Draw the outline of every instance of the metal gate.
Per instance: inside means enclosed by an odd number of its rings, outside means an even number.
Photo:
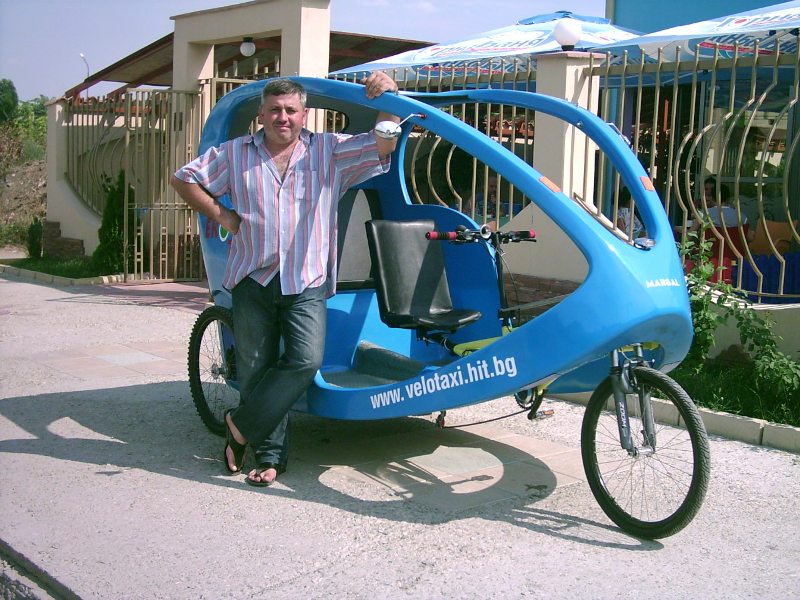
[[[124,172],[126,176],[126,244],[132,254],[126,262],[126,279],[200,279],[204,275],[195,214],[174,191],[169,183],[173,172],[196,155],[203,117],[202,95],[169,91],[146,92],[135,91],[126,94],[126,135]]]
[[[196,220],[193,212],[175,193],[170,184],[172,173],[196,154],[204,114],[203,95],[199,93],[164,91],[131,91],[119,96],[87,100],[77,98],[70,100],[67,127],[67,178],[75,192],[91,210],[102,217],[105,210],[110,188],[119,180],[123,184],[123,272],[125,281],[154,280],[198,280],[204,277]]]

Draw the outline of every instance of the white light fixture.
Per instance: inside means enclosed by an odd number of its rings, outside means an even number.
[[[252,56],[256,52],[256,47],[253,41],[253,37],[244,37],[239,49],[241,54],[246,57]]]
[[[582,26],[578,20],[570,18],[564,18],[559,20],[554,29],[554,36],[558,44],[560,44],[563,51],[573,50],[576,44],[580,41],[582,34]]]

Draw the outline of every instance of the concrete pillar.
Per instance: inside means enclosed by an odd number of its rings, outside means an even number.
[[[180,91],[194,91],[200,88],[200,80],[213,78],[214,74],[214,55],[213,44],[201,43],[190,41],[191,32],[185,27],[179,27],[176,21],[173,50],[173,89]]]
[[[217,43],[241,41],[244,36],[251,37],[255,40],[281,36],[281,75],[324,76],[328,73],[330,29],[330,0],[254,0],[239,4],[174,16],[175,28],[173,44],[173,89],[189,91],[198,89],[198,80],[212,77],[214,64],[213,47]]]
[[[569,198],[580,198],[593,205],[596,146],[580,131],[561,120],[539,112],[536,116],[533,166],[562,189]],[[588,271],[588,266],[582,254],[562,230],[533,203],[520,213],[506,228],[513,229],[535,227],[539,241],[535,252],[510,251],[509,262],[513,271],[537,277],[553,278],[577,282],[583,281]],[[567,100],[596,113],[598,107],[599,85],[596,77],[591,86],[587,71],[591,57],[590,53],[569,51],[542,55],[537,58],[536,92]]]
[[[534,147],[533,165],[560,187],[571,198],[575,193],[588,202],[593,202],[594,160],[586,160],[586,136],[576,128],[568,126],[564,121],[539,113],[536,117],[536,143]],[[567,100],[596,113],[598,108],[599,84],[596,77],[593,83],[590,97],[590,78],[585,75],[591,59],[591,53],[569,51],[538,56],[537,65],[536,92]],[[589,147],[589,156],[593,158],[594,148]],[[585,180],[590,185],[584,186]],[[544,144],[538,143],[545,140]]]
[[[298,3],[298,17],[285,25],[282,31],[281,52],[281,75],[286,76],[299,75],[317,77],[325,77],[329,71],[330,35],[330,19],[329,0],[317,1],[306,1]]]
[[[83,240],[86,253],[90,256],[99,243],[98,234],[101,219],[75,193],[67,178],[67,161],[71,151],[73,159],[77,160],[74,148],[68,148],[66,100],[60,99],[47,104],[48,117],[47,138],[47,220],[60,223],[61,236]]]

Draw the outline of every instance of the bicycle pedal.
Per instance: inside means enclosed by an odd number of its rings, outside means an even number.
[[[532,421],[532,420],[550,417],[554,415],[555,411],[552,409],[548,409],[544,410],[540,410],[536,412],[531,411],[528,415],[528,419]]]

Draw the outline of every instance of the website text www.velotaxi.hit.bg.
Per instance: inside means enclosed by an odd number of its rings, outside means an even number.
[[[370,396],[372,408],[377,409],[411,399],[419,398],[426,395],[482,381],[496,377],[507,377],[512,378],[517,375],[517,369],[515,357],[498,358],[493,355],[490,360],[483,359],[457,366],[455,371],[442,374],[435,372],[428,375],[424,375],[417,381],[399,386]]]

